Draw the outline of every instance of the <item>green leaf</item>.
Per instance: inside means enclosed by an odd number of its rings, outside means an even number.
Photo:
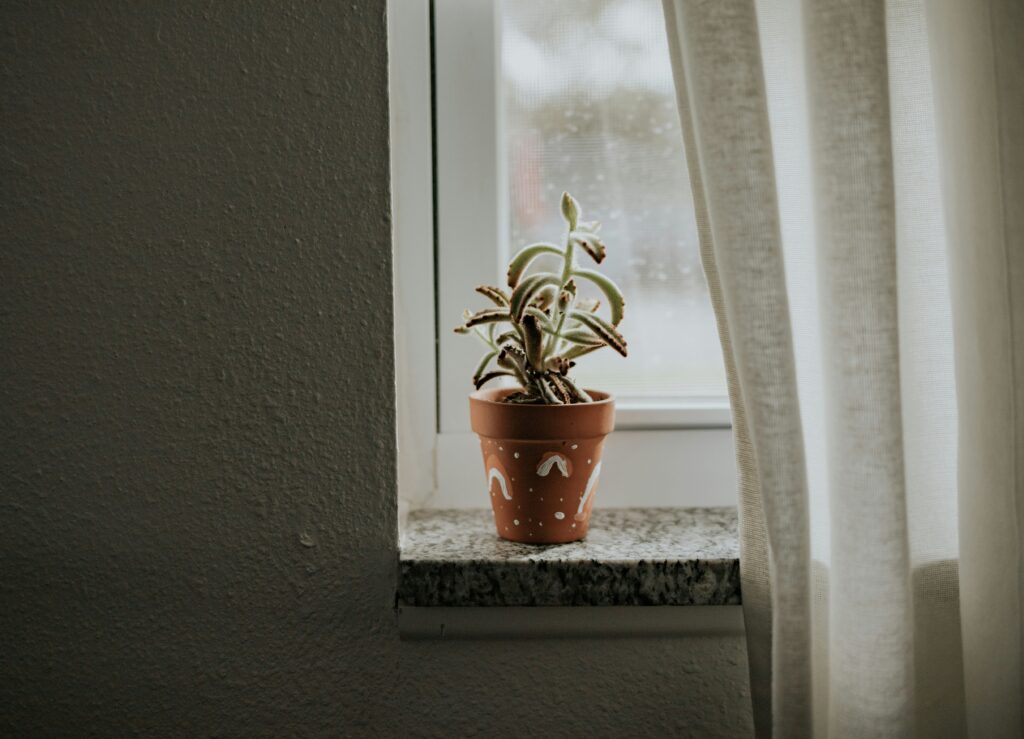
[[[563,252],[558,246],[548,243],[537,243],[521,249],[509,262],[507,273],[507,284],[514,289],[517,285],[523,274],[533,260],[543,254],[548,253],[562,256]]]
[[[505,346],[499,354],[496,361],[498,365],[504,369],[511,370],[524,387],[529,383],[523,368],[525,357],[521,352],[515,351],[509,346]]]
[[[498,307],[507,307],[509,304],[509,297],[505,291],[495,286],[483,285],[475,287],[475,291],[488,298],[494,302]]]
[[[521,346],[522,341],[517,331],[511,330],[503,333],[496,337],[495,342],[498,346],[511,342]]]
[[[571,304],[577,293],[577,288],[575,280],[570,278],[563,287],[559,294],[558,301],[558,307],[560,311],[564,311]]]
[[[566,376],[561,377],[562,382],[566,384],[571,392],[582,402],[592,402],[592,399],[587,392],[577,386]]]
[[[562,400],[554,393],[549,385],[542,378],[537,384],[546,403],[556,405],[564,404]]]
[[[484,309],[477,312],[468,317],[465,324],[465,328],[471,328],[478,325],[489,323],[506,321],[510,320],[509,310],[505,308],[494,308],[492,309]]]
[[[599,264],[603,261],[606,255],[606,247],[602,240],[595,234],[587,231],[574,231],[569,236],[570,242],[586,251],[595,262]]]
[[[543,311],[549,308],[554,301],[558,289],[553,285],[549,285],[539,291],[530,303]]]
[[[517,365],[521,367],[525,366],[526,358],[526,354],[520,347],[510,344],[509,344],[502,347],[502,351],[499,355],[499,364],[502,358],[502,354],[514,361]]]
[[[625,301],[621,291],[612,280],[597,272],[592,270],[581,269],[573,271],[573,274],[593,282],[604,294],[609,304],[612,326],[617,326],[623,318]]]
[[[575,330],[571,331],[564,331],[560,337],[575,344],[585,345],[598,344],[604,344],[603,340],[588,330]]]
[[[476,383],[480,377],[482,377],[490,362],[498,353],[495,349],[486,354],[479,363],[473,374],[473,382]]]
[[[543,335],[538,321],[534,315],[527,315],[523,317],[522,325],[524,334],[526,355],[530,366],[536,370],[543,370],[543,352],[544,342]]]
[[[582,345],[578,345],[571,348],[562,355],[566,358],[570,360],[578,358],[603,348],[607,345],[601,342],[600,344]]]
[[[504,376],[513,376],[512,372],[500,370],[496,370],[474,379],[475,388],[478,390],[491,380]]]
[[[564,404],[571,404],[573,400],[573,395],[568,388],[562,381],[563,378],[559,375],[549,374],[544,376],[544,379],[551,388],[556,397]]]
[[[574,311],[569,315],[594,332],[596,336],[613,349],[623,356],[627,356],[627,345],[625,340],[614,326],[595,314],[578,311]]]
[[[550,273],[538,273],[528,277],[519,284],[512,293],[510,304],[510,312],[513,321],[517,322],[521,320],[525,309],[536,292],[547,285],[557,285],[560,281],[558,277]]]
[[[524,311],[524,321],[526,316],[532,316],[537,319],[538,323],[544,331],[551,333],[554,331],[554,327],[549,316],[541,310],[533,306],[528,306]]]

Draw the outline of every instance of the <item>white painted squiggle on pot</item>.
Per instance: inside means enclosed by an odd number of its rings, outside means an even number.
[[[512,500],[512,496],[507,481],[501,471],[494,467],[489,468],[487,484],[489,489],[494,480],[497,480],[503,496],[506,500]]]
[[[596,484],[601,468],[601,462],[599,462],[594,467],[588,479],[584,493],[580,501],[577,513],[577,519],[583,514],[584,507]]]
[[[545,455],[542,459],[537,468],[537,475],[543,477],[547,476],[556,464],[560,472],[563,477],[570,477],[569,464],[567,458],[557,452],[549,455]]]

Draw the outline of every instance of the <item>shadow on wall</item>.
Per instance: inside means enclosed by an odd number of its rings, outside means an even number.
[[[395,626],[396,513],[385,0],[317,6],[295,0],[222,4],[192,1],[147,8],[102,2],[8,2],[0,6],[4,157],[0,173],[0,270],[5,275],[0,295],[0,473],[4,608],[0,610],[0,728],[11,734],[198,736],[470,734],[503,729],[511,715],[530,731],[576,735],[590,725],[624,736],[637,729],[704,727],[708,737],[745,703],[739,645],[712,641],[401,644]],[[689,693],[707,700],[692,711],[679,703]]]

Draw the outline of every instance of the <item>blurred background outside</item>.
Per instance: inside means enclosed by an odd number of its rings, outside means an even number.
[[[564,225],[558,209],[560,192],[567,189],[582,204],[584,220],[601,220],[609,255],[600,269],[618,283],[628,299],[622,329],[631,349],[627,360],[607,349],[590,356],[577,369],[578,379],[587,386],[608,389],[623,398],[680,400],[727,395],[720,347],[700,260],[696,227],[660,0],[501,0],[502,97],[510,221],[509,247],[513,252],[532,242],[564,240]],[[583,284],[587,294],[598,297],[592,285]]]

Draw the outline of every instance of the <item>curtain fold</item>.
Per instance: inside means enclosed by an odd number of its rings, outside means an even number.
[[[1021,3],[902,0],[663,0],[704,263],[729,377],[740,478],[741,565],[755,727],[758,736],[1021,736],[1022,652],[1024,414],[1024,14]]]
[[[1024,4],[1013,0],[967,3],[940,0],[928,4],[927,20],[935,79],[944,207],[948,222],[957,381],[960,419],[959,482],[960,598],[963,625],[964,667],[968,722],[972,737],[1024,736],[1024,606],[1024,550],[1020,538],[1024,527]]]
[[[741,572],[752,675],[774,675],[774,680],[751,679],[751,688],[756,707],[774,703],[784,707],[778,729],[787,736],[805,735],[810,724],[810,661],[809,553],[805,469],[792,348],[765,93],[760,64],[756,13],[752,2],[665,3],[677,92],[686,145],[703,262],[722,341],[731,398],[741,491]],[[755,709],[755,728],[760,735],[770,729],[770,714]],[[771,695],[772,686],[785,686]]]

